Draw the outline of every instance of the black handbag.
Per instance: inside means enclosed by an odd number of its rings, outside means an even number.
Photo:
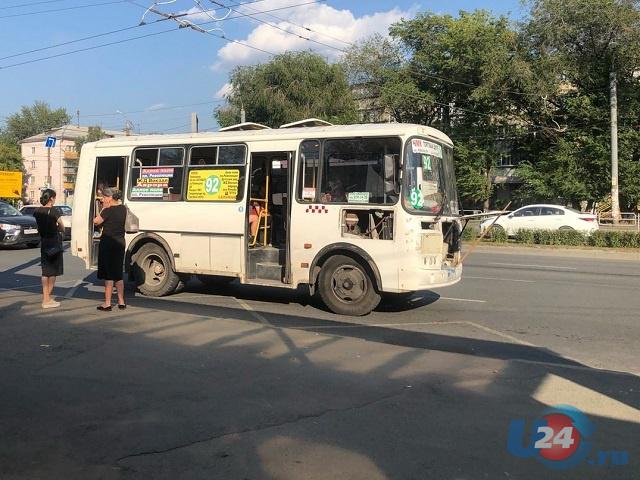
[[[52,259],[63,252],[63,248],[61,236],[59,233],[56,233],[55,240],[56,238],[56,244],[44,249],[44,254],[48,259]],[[51,212],[51,208],[49,208],[48,217]]]
[[[52,259],[63,252],[63,247],[58,237],[58,242],[54,245],[44,250],[45,255],[48,259]]]

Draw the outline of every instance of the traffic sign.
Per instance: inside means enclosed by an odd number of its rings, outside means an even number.
[[[45,146],[48,148],[52,148],[55,147],[56,141],[57,140],[56,137],[52,136],[48,136],[45,142]]]

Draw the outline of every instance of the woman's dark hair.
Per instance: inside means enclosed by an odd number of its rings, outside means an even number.
[[[45,206],[52,198],[56,198],[56,192],[52,189],[44,189],[41,194],[40,201],[41,205]]]
[[[114,189],[114,191],[112,197],[114,200],[118,201],[122,199],[122,191],[120,190]]]

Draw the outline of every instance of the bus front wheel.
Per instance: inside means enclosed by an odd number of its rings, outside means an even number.
[[[325,262],[320,271],[318,288],[321,299],[332,312],[343,315],[360,316],[370,313],[378,304],[381,298],[375,288],[374,283],[369,272],[362,264],[350,257],[341,255],[337,255],[330,258]]]
[[[140,292],[146,296],[159,297],[167,295],[174,292],[178,287],[180,283],[180,278],[173,270],[170,259],[166,251],[160,246],[154,243],[147,243],[141,247],[135,258],[133,266],[136,283]]]

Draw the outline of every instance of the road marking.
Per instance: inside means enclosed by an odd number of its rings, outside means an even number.
[[[505,263],[497,262],[490,262],[489,265],[512,266],[518,267],[522,267],[545,268],[550,269],[573,270],[577,270],[577,267],[550,266],[546,265],[526,264]]]
[[[265,325],[272,326],[270,322],[261,314],[255,310],[248,304],[244,301],[238,298],[234,297],[240,306],[248,312],[256,319],[261,323]],[[278,328],[280,327],[275,327]]]
[[[532,283],[537,283],[533,280],[515,279],[506,278],[494,277],[472,276],[462,274],[463,275],[463,279],[478,279],[487,280],[506,281],[511,282]]]
[[[84,282],[81,280],[77,280],[70,289],[64,296],[64,298],[73,298],[73,297],[78,289]]]
[[[8,288],[2,287],[1,286],[0,291],[12,291],[30,288],[42,288],[42,284],[40,283],[38,284],[26,285],[15,287]],[[63,285],[76,282],[76,280],[68,280],[70,281],[66,281],[56,282],[56,285]]]
[[[457,301],[465,302],[480,303],[484,303],[488,302],[486,300],[472,299],[457,298],[453,297],[448,297],[440,296],[437,298],[442,300]]]
[[[517,343],[521,345],[532,347],[539,348],[539,347],[531,343],[524,341],[512,336],[486,326],[470,321],[466,321],[462,323],[464,323],[494,335],[511,341]]]

